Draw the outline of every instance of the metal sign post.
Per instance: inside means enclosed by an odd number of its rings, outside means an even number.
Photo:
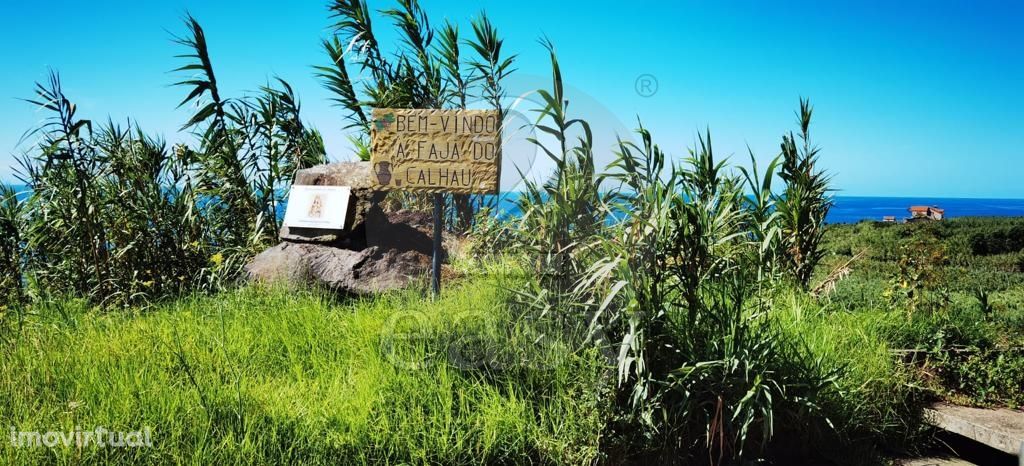
[[[443,214],[443,209],[444,205],[443,194],[439,193],[435,193],[434,197],[433,218],[433,245],[432,268],[432,288],[434,299],[438,298],[440,295],[441,256],[442,242]]]

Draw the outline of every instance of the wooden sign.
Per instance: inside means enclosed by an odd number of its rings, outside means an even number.
[[[290,191],[283,225],[291,227],[327,229],[344,229],[349,207],[351,191],[350,187],[342,186],[321,186],[293,185]]]
[[[374,188],[380,190],[397,190],[440,193],[445,192],[468,194],[497,193],[499,185],[501,159],[500,114],[494,110],[377,109],[373,109],[371,157]]]

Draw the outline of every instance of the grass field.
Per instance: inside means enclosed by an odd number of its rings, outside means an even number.
[[[819,277],[849,262],[849,273],[825,301],[839,313],[870,321],[889,346],[910,353],[909,364],[918,369],[922,381],[934,395],[962,404],[1019,407],[1024,405],[1024,227],[1024,218],[961,218],[939,222],[895,225],[871,222],[832,226],[825,237],[828,256],[818,270]]]
[[[153,448],[13,448],[11,441],[0,442],[0,459],[7,464],[198,464],[221,463],[244,464],[586,464],[608,455],[601,445],[610,414],[608,397],[613,387],[612,364],[593,350],[576,350],[549,340],[539,345],[535,330],[506,307],[507,291],[519,282],[516,268],[499,263],[449,285],[440,301],[429,300],[417,289],[361,300],[340,300],[316,291],[252,286],[214,296],[189,298],[143,310],[104,313],[67,300],[34,309],[19,340],[10,344],[0,367],[0,417],[15,430],[32,432],[89,430],[101,426],[112,431],[152,430]],[[889,347],[862,315],[836,316],[820,304],[795,293],[781,298],[772,319],[794,340],[806,342],[810,355],[824,359],[826,367],[843,369],[833,406],[828,406],[841,435],[865,448],[865,459],[879,459],[873,441],[883,437],[896,443],[914,424],[909,376],[888,353]]]
[[[70,431],[100,426],[116,432],[151,428],[154,448],[12,448],[11,441],[0,442],[0,463],[231,464],[459,464],[546,463],[579,464],[596,456],[603,426],[598,359],[587,353],[578,354],[528,342],[507,317],[499,278],[509,272],[498,267],[449,287],[436,303],[411,290],[370,300],[336,301],[319,292],[251,287],[214,296],[186,299],[142,311],[101,313],[69,301],[36,309],[20,338],[0,362],[0,420],[18,431]]]
[[[614,431],[614,361],[590,346],[580,350],[543,331],[512,305],[511,293],[529,280],[515,260],[497,259],[479,262],[460,259],[440,301],[426,297],[421,286],[372,298],[341,298],[315,290],[251,285],[213,295],[198,295],[144,308],[101,310],[82,301],[58,300],[32,306],[23,328],[4,343],[0,371],[0,419],[14,432],[135,431],[150,428],[153,448],[14,447],[12,441],[0,441],[0,462],[7,464],[279,464],[564,464],[617,463],[629,458]],[[920,406],[938,397],[969,404],[1019,406],[1024,374],[1019,352],[1024,286],[1017,268],[1019,253],[976,254],[969,249],[989,232],[1012,227],[1013,221],[964,221],[927,225],[848,225],[831,227],[826,236],[827,255],[815,281],[856,257],[833,291],[819,298],[783,287],[772,292],[770,314],[749,317],[780,332],[813,367],[834,376],[819,401],[820,415],[835,427],[823,437],[831,447],[800,445],[803,440],[786,437],[790,426],[778,425],[774,444],[834,463],[884,463],[885,453],[908,448],[921,440]],[[892,350],[912,350],[914,357],[904,362]]]

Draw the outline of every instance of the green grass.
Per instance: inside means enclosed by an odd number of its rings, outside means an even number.
[[[314,290],[251,286],[210,296],[188,297],[147,308],[105,311],[77,300],[60,300],[32,306],[21,330],[0,346],[0,426],[23,431],[69,431],[99,427],[117,431],[152,430],[153,448],[14,448],[6,431],[0,442],[0,464],[586,464],[629,460],[615,456],[627,434],[616,430],[614,364],[593,349],[582,350],[542,332],[548,328],[515,312],[509,290],[527,285],[530,279],[514,261],[491,257],[481,264],[456,261],[460,277],[447,283],[440,301],[425,296],[422,287],[361,299],[342,299]],[[969,404],[1020,406],[1024,364],[1020,349],[1024,318],[1024,281],[1006,253],[986,256],[949,252],[928,292],[948,295],[944,305],[912,312],[887,297],[902,245],[929,238],[951,250],[985,222],[972,221],[960,227],[855,225],[831,228],[825,238],[829,253],[818,277],[863,249],[869,251],[831,295],[818,300],[787,286],[776,289],[764,323],[775,326],[810,368],[837,375],[833,387],[821,392],[819,414],[805,413],[808,426],[826,416],[836,430],[818,431],[777,424],[773,450],[846,464],[870,464],[882,461],[887,453],[921,444],[921,406],[938,397]],[[986,314],[971,291],[976,284],[988,288],[991,308]],[[924,354],[911,364],[903,364],[892,349],[914,349]]]
[[[788,337],[803,342],[808,354],[821,359],[825,367],[839,369],[842,375],[836,379],[837,396],[827,408],[838,433],[856,446],[866,447],[869,452],[879,447],[890,450],[914,449],[916,441],[907,441],[922,432],[921,407],[926,398],[913,371],[902,364],[891,352],[893,346],[887,332],[902,315],[879,310],[871,311],[849,312],[827,303],[819,302],[800,293],[788,292],[779,299],[772,315]],[[855,461],[848,458],[839,463]]]
[[[0,420],[22,431],[68,431],[102,426],[118,432],[152,428],[154,448],[13,448],[8,440],[0,441],[0,463],[96,464],[109,462],[153,464],[421,464],[584,463],[596,457],[603,423],[599,385],[602,369],[591,352],[574,353],[554,345],[535,346],[503,304],[506,270],[499,266],[447,288],[442,299],[433,303],[414,290],[363,300],[335,302],[320,292],[251,287],[214,296],[186,299],[141,312],[99,312],[70,301],[34,309],[18,342],[5,348],[0,367]]]

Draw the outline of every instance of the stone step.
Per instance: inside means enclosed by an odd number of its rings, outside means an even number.
[[[894,463],[899,466],[979,466],[973,463],[958,458],[946,457],[929,457],[927,458],[919,458],[898,460]]]
[[[1024,466],[1024,412],[1007,409],[986,409],[958,406],[945,403],[938,403],[926,410],[925,415],[929,423],[939,428],[962,436],[1006,453],[1017,456]]]

